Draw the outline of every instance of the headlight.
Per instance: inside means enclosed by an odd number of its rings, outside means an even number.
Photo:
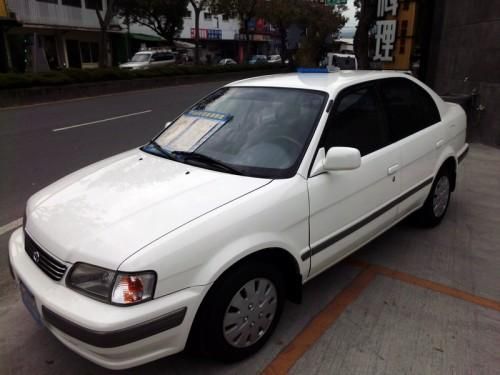
[[[67,279],[67,285],[71,288],[100,301],[114,304],[129,305],[147,301],[153,298],[154,290],[156,282],[156,274],[151,271],[146,272],[130,273],[117,272],[83,263],[77,263],[72,269]]]

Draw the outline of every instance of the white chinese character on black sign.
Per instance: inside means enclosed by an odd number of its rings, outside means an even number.
[[[392,57],[391,53],[393,49],[396,35],[396,20],[389,20],[387,21],[377,21],[376,26],[376,43],[375,54],[373,60],[376,61],[378,60],[383,61],[392,61]]]
[[[398,0],[378,0],[378,6],[377,15],[378,17],[382,17],[386,14],[384,13],[391,12],[392,16],[396,16],[398,7]]]

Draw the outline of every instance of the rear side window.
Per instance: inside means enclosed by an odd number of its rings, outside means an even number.
[[[421,87],[415,83],[407,79],[401,78],[390,78],[381,81],[381,93],[385,103],[391,136],[391,142],[395,142],[419,131],[440,121],[440,117],[439,112],[435,103],[431,96]]]
[[[335,104],[334,109],[327,122],[321,147],[325,147],[326,151],[330,148],[336,146],[350,147],[357,148],[363,156],[382,148],[389,144],[389,136],[374,85],[362,85],[364,86],[350,88],[341,93]]]

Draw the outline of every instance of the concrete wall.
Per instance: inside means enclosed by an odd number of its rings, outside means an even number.
[[[483,111],[473,110],[471,114],[471,133],[475,133],[475,139],[490,145],[500,146],[500,112],[497,108],[500,104],[500,1],[484,0],[479,1],[463,0],[441,0],[443,8],[436,13],[438,18],[434,20],[433,33],[434,41],[437,45],[436,52],[429,66],[429,70],[433,70],[431,83],[439,94],[470,94],[473,90],[477,90],[479,94],[476,106],[481,104],[485,107]]]
[[[95,9],[87,9],[85,6],[85,0],[81,0],[81,7],[63,5],[61,0],[57,0],[57,3],[52,3],[33,0],[7,0],[7,4],[10,10],[16,13],[17,18],[26,25],[30,25],[56,27],[54,26],[99,30],[99,25]],[[107,2],[103,1],[104,11]]]

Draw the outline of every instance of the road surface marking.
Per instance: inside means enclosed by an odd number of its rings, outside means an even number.
[[[23,218],[19,218],[5,225],[0,227],[0,236],[21,226],[23,222]]]
[[[435,282],[417,277],[407,273],[395,270],[382,266],[371,264],[361,260],[350,260],[348,264],[364,268],[369,267],[378,274],[409,284],[417,286],[456,298],[490,309],[495,310],[500,312],[500,301],[496,301],[488,298],[482,297],[457,289]]]
[[[354,302],[370,284],[375,278],[377,274],[369,266],[360,272],[348,286],[344,289],[318,314],[313,319],[281,352],[263,371],[263,375],[268,375],[287,374],[294,365],[338,318],[350,304]]]
[[[144,111],[126,114],[112,117],[100,120],[78,124],[60,128],[54,129],[53,128],[52,132],[57,132],[75,128],[91,125],[106,122],[115,120],[128,117],[141,115],[144,114],[152,112],[152,110],[150,109]]]

